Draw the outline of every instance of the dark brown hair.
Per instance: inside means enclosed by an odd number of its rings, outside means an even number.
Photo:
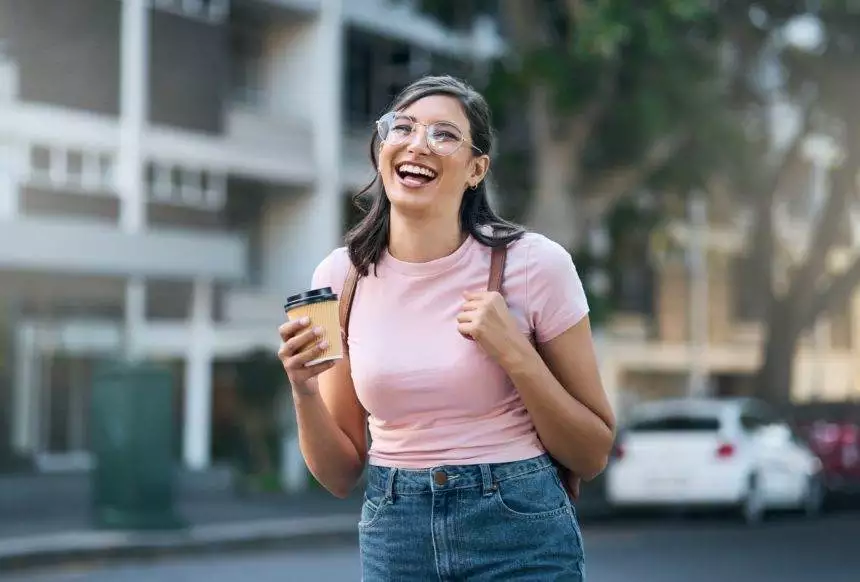
[[[352,201],[365,214],[359,223],[346,234],[346,242],[350,258],[362,277],[369,273],[371,265],[376,266],[387,246],[389,237],[390,203],[385,193],[378,171],[372,182],[357,194]],[[465,82],[450,76],[430,76],[419,79],[408,86],[394,99],[390,111],[400,111],[422,98],[435,95],[446,95],[458,99],[470,124],[470,134],[472,142],[480,151],[488,153],[492,151],[494,138],[489,106],[483,96]],[[485,179],[473,190],[466,187],[460,209],[460,223],[463,230],[468,232],[480,243],[491,247],[507,245],[521,237],[525,232],[523,228],[499,217],[489,205]],[[378,157],[379,137],[375,130],[370,143],[370,155],[374,169],[378,170]]]

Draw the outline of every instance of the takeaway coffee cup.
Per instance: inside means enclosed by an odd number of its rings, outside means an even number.
[[[306,317],[310,318],[310,327],[318,326],[324,330],[324,334],[318,341],[328,340],[329,347],[317,358],[305,365],[310,366],[342,357],[342,344],[340,330],[338,297],[329,286],[308,291],[288,297],[287,301],[284,307],[289,320],[293,321]]]

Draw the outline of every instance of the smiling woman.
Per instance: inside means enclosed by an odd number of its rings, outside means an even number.
[[[366,211],[365,217],[347,236],[350,255],[360,274],[366,275],[369,265],[377,263],[388,245],[388,231],[392,208],[395,213],[422,212],[432,207],[438,216],[460,215],[459,225],[451,225],[490,247],[510,244],[522,236],[523,228],[499,218],[489,205],[486,190],[493,136],[489,111],[480,95],[452,77],[428,77],[411,84],[396,99],[389,112],[378,120],[370,145],[371,162],[378,172],[373,181],[356,196],[356,203]]]
[[[281,359],[293,386],[301,448],[308,466],[318,481],[336,496],[348,496],[369,462],[365,499],[358,524],[363,575],[365,581],[450,579],[465,580],[584,580],[584,553],[575,508],[564,487],[568,476],[591,478],[603,470],[613,439],[614,419],[597,372],[583,288],[569,254],[555,242],[500,219],[488,205],[486,189],[493,135],[487,103],[473,88],[451,77],[428,77],[409,85],[377,123],[370,148],[377,176],[362,194],[367,215],[347,236],[347,246],[333,251],[314,271],[313,288],[329,287],[340,296],[345,357],[337,362],[308,366],[327,345],[307,322],[292,321],[281,326]]]

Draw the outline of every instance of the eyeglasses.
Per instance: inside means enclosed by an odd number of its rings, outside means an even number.
[[[418,126],[425,127],[425,140],[429,149],[438,155],[443,156],[453,155],[466,141],[462,131],[457,126],[450,122],[436,122],[429,124],[423,124],[411,117],[394,112],[390,112],[377,121],[377,132],[381,141],[390,145],[399,145],[411,139]],[[473,144],[469,143],[472,148],[480,154],[484,153]]]

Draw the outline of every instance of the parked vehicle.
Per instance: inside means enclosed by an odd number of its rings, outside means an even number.
[[[812,517],[820,512],[824,495],[822,463],[805,442],[797,436],[787,423],[762,403],[752,399],[737,398],[733,399],[673,399],[637,405],[632,411],[629,421],[620,432],[614,456],[606,471],[607,500],[616,508],[645,507],[667,508],[732,507],[749,523],[758,523],[769,509],[797,509]]]
[[[850,496],[860,496],[860,424],[846,420],[841,421],[831,420],[818,420],[803,426],[803,433],[812,451],[821,459],[823,467],[823,480],[828,495]]]

